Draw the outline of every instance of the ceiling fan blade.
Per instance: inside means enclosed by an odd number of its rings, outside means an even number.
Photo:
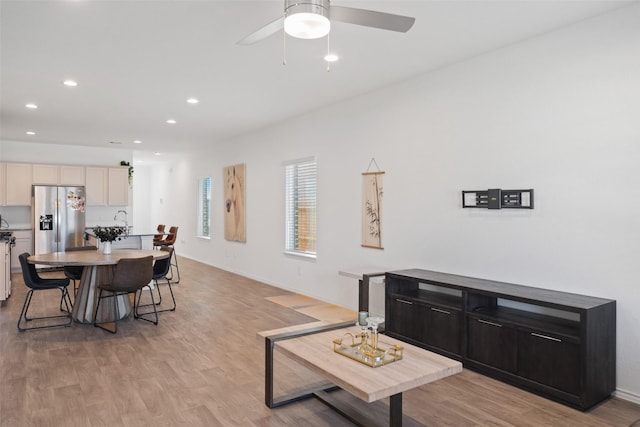
[[[342,22],[377,28],[400,32],[406,32],[414,25],[415,18],[392,14],[362,9],[331,5],[330,10],[330,19]]]
[[[250,45],[267,38],[272,35],[276,33],[284,28],[284,17],[281,17],[266,25],[242,39],[237,42],[238,45]]]

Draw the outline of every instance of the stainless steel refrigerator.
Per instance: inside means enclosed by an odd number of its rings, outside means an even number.
[[[34,236],[34,254],[57,252],[63,252],[67,247],[84,246],[85,218],[85,190],[83,186],[49,186],[33,185],[32,190],[32,212]]]

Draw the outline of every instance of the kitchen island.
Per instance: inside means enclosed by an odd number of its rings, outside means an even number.
[[[149,250],[153,249],[153,238],[158,232],[154,230],[151,231],[147,229],[133,227],[128,229],[126,234],[121,236],[121,240],[117,240],[112,243],[112,249],[140,249]],[[93,233],[93,227],[88,227],[85,231],[85,240],[87,245],[92,245],[99,246],[97,237]]]

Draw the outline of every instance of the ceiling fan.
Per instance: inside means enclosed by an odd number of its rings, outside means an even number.
[[[305,39],[313,39],[323,37],[329,33],[331,20],[388,30],[400,32],[407,32],[414,24],[416,18],[362,9],[330,5],[330,0],[284,0],[284,15],[259,29],[236,43],[242,45],[249,45],[260,41],[274,34],[282,29],[290,36]]]

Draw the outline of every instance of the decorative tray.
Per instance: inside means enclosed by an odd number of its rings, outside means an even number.
[[[399,345],[395,344],[385,349],[378,346],[373,347],[366,342],[363,343],[362,335],[359,334],[354,337],[351,333],[346,333],[342,338],[338,338],[333,340],[335,352],[342,355],[371,367],[376,367],[385,365],[394,362],[403,358],[403,347]],[[344,342],[347,336],[351,336],[350,344]]]

